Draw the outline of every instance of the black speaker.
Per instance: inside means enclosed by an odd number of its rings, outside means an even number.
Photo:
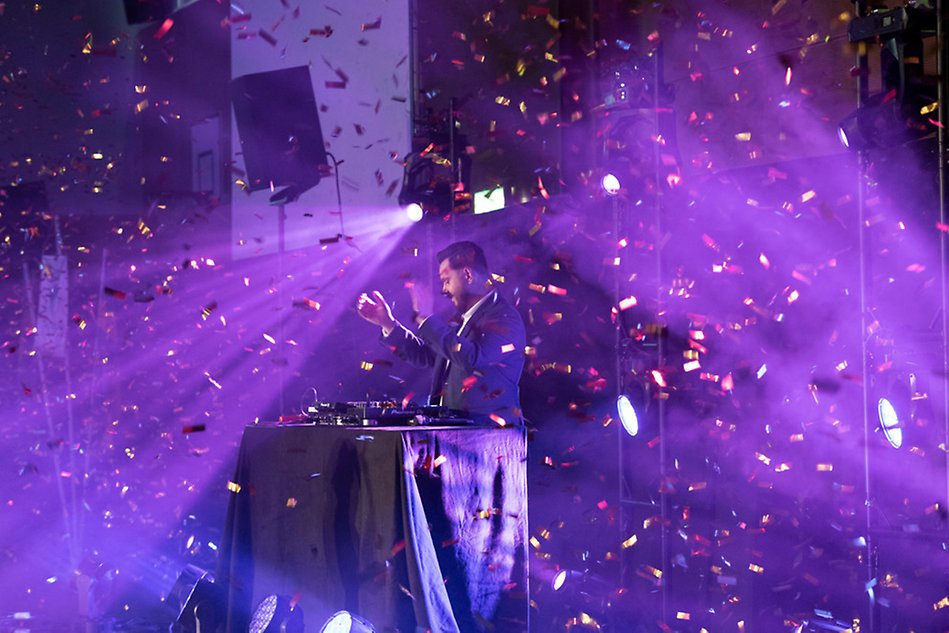
[[[176,7],[176,0],[124,0],[124,4],[126,19],[128,24],[138,24],[163,20],[172,14]]]
[[[231,94],[247,175],[248,188],[252,191],[279,186],[286,186],[300,192],[320,183],[320,171],[328,164],[319,121],[318,112],[308,66],[290,68],[246,75],[231,80]]]

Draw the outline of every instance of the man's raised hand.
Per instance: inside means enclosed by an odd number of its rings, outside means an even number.
[[[369,322],[379,326],[388,331],[395,327],[395,321],[391,309],[381,293],[373,290],[371,298],[367,293],[362,293],[359,297],[356,308],[358,313],[361,317]]]

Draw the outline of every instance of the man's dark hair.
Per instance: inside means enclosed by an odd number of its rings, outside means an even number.
[[[440,265],[442,261],[448,260],[450,268],[457,270],[467,267],[482,275],[487,276],[489,272],[486,258],[482,249],[475,243],[468,241],[462,241],[451,244],[437,253],[436,260]]]

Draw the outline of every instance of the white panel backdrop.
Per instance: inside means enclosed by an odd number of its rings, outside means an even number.
[[[326,146],[339,160],[346,233],[358,237],[368,229],[401,224],[396,200],[402,172],[401,161],[410,146],[410,73],[408,0],[357,0],[318,2],[263,0],[239,0],[231,3],[232,76],[304,65],[309,65]],[[267,203],[271,192],[264,190],[249,195],[234,184],[237,175],[232,176],[232,248],[235,259],[277,251],[277,209]],[[330,176],[287,207],[286,249],[309,247],[339,232],[335,183]],[[244,169],[236,125],[232,120],[234,166]]]

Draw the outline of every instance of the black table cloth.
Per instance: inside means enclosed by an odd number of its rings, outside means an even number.
[[[246,633],[252,608],[270,594],[293,596],[303,608],[307,630],[316,632],[327,618],[342,608],[368,619],[378,631],[446,633],[495,630],[516,632],[528,630],[526,440],[523,428],[251,426],[244,432],[221,546],[217,581],[227,585],[227,633]]]

